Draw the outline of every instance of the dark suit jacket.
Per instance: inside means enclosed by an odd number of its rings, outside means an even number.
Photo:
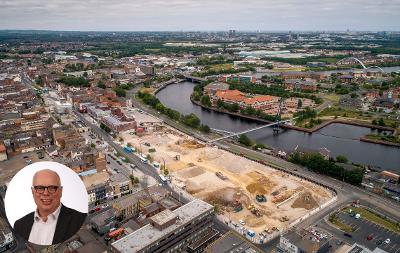
[[[52,244],[56,244],[61,243],[65,241],[74,235],[79,230],[83,223],[87,215],[88,214],[83,213],[67,207],[61,204],[61,208],[59,216],[57,222],[55,232],[53,238]],[[32,212],[27,215],[21,218],[14,223],[14,231],[28,241],[30,234],[34,221],[34,212]]]

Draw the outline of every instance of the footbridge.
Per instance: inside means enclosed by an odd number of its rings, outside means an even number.
[[[287,124],[291,122],[292,122],[293,119],[289,120],[284,120],[271,123],[257,127],[239,132],[235,133],[230,133],[232,132],[216,129],[212,129],[214,130],[218,130],[215,132],[219,132],[224,134],[228,134],[228,135],[221,137],[217,138],[213,140],[208,141],[208,143],[211,143],[219,141],[243,134],[245,134],[254,131],[269,127],[276,126],[282,124]]]
[[[349,60],[353,60],[360,64],[363,68],[363,69],[368,70],[366,69],[371,69],[375,68],[380,70],[382,73],[386,73],[381,67],[377,66],[372,66],[366,67],[364,63],[359,59],[355,57],[348,57],[350,58],[345,58],[338,61],[337,63],[339,63]]]

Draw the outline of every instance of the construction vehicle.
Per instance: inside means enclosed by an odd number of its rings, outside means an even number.
[[[254,204],[252,204],[248,206],[248,208],[254,215],[258,217],[262,217],[262,215],[259,209],[254,206]]]
[[[226,180],[228,178],[221,172],[219,171],[215,173],[217,177],[218,177],[223,180]]]
[[[256,200],[259,202],[266,202],[267,200],[267,199],[264,195],[260,194],[257,194],[256,196]]]
[[[243,206],[240,202],[236,200],[233,204],[234,211],[237,212],[241,212],[239,211],[243,210]]]
[[[282,222],[290,221],[288,220],[290,219],[286,216],[284,216],[278,219]]]

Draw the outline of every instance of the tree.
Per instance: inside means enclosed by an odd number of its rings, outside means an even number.
[[[211,107],[212,106],[210,98],[208,95],[205,95],[201,97],[201,104],[205,106]]]
[[[246,136],[248,135],[242,134],[239,136],[239,143],[240,143],[246,146],[251,146],[251,140]]]
[[[347,157],[343,155],[340,155],[336,157],[336,161],[340,163],[347,163],[348,162],[348,158]]]
[[[98,84],[97,85],[99,88],[106,89],[106,86],[104,81],[103,80],[99,80]]]
[[[373,125],[378,125],[378,121],[375,119],[373,119],[372,122]]]
[[[385,121],[382,119],[384,118],[380,118],[378,121],[378,125],[381,126],[386,126]]]
[[[199,128],[199,130],[205,133],[209,133],[211,130],[209,126],[208,125],[204,125],[202,124]]]
[[[102,123],[100,123],[100,128],[102,129],[108,133],[112,132],[111,131],[111,129],[104,124]]]
[[[224,102],[220,99],[218,99],[217,102],[217,107],[219,108],[223,108],[224,106]]]
[[[91,143],[91,147],[94,148],[97,146],[93,143]]]
[[[117,87],[113,89],[115,90],[113,91],[115,91],[117,96],[120,97],[126,97],[126,91],[124,89]]]
[[[164,175],[167,176],[169,175],[169,171],[166,167],[164,170]]]
[[[297,109],[298,107],[298,109],[302,108],[302,106],[303,104],[301,99],[298,99]]]

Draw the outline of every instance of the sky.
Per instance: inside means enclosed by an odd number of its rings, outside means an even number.
[[[301,0],[158,0],[16,0],[0,0],[0,29],[68,30],[79,31],[223,31],[231,29],[246,31],[309,31],[313,30],[324,31],[343,31],[348,29],[352,31],[400,31],[400,0]]]

